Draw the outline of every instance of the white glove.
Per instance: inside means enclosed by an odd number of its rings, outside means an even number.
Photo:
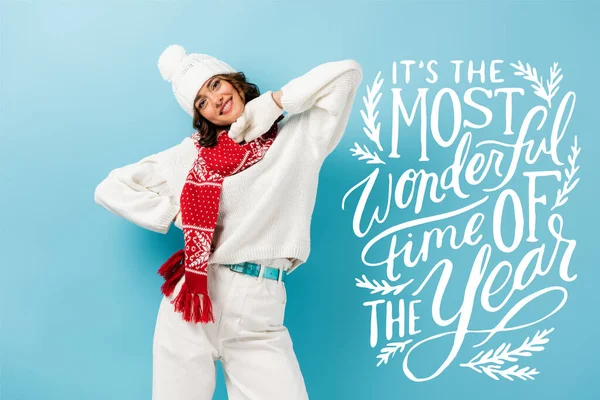
[[[250,142],[268,131],[279,116],[283,114],[283,109],[276,104],[272,96],[272,91],[268,91],[245,104],[244,110],[242,114],[231,126],[228,134],[234,141],[238,143],[242,141]]]

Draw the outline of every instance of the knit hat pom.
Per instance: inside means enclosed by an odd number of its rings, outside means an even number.
[[[158,67],[161,74],[164,79],[171,82],[173,74],[180,65],[183,59],[186,55],[186,51],[182,46],[178,45],[169,45],[163,52],[159,58],[158,63]]]

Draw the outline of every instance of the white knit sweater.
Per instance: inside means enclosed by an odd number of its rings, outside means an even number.
[[[283,86],[281,104],[287,113],[279,125],[279,134],[261,161],[244,170],[226,178],[223,183],[217,223],[213,237],[215,249],[208,260],[209,264],[227,264],[248,261],[285,260],[289,274],[308,259],[310,251],[310,225],[316,197],[319,171],[326,156],[336,147],[346,128],[358,86],[362,80],[362,68],[354,59],[321,64]],[[137,162],[113,170],[95,189],[95,202],[112,212],[146,229],[165,234],[178,213],[180,196],[188,173],[198,153],[191,137],[187,136],[178,144],[161,152],[146,157]],[[182,230],[179,216],[174,225]]]

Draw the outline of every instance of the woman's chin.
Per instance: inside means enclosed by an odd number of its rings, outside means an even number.
[[[232,122],[226,121],[218,121],[214,122],[210,121],[219,129],[226,129],[228,130],[233,122],[236,122],[234,121],[230,121]]]
[[[238,119],[241,114],[238,114],[240,115],[230,117],[226,120],[222,120],[214,122],[212,123],[216,126],[222,128],[228,128]]]
[[[236,121],[237,121],[242,114],[241,112],[239,113],[234,114],[230,120],[231,120],[231,123],[235,122]]]

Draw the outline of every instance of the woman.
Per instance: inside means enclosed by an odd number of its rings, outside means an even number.
[[[212,399],[215,387],[215,360],[221,359],[229,399],[308,399],[307,391],[288,330],[283,324],[287,297],[284,279],[307,259],[310,251],[310,223],[316,195],[319,171],[325,158],[337,145],[346,128],[356,91],[362,79],[362,69],[356,61],[350,60],[321,64],[283,86],[279,91],[260,94],[258,88],[221,60],[202,54],[187,54],[181,46],[171,45],[161,54],[158,65],[163,78],[171,82],[177,102],[193,119],[194,133],[173,147],[112,171],[97,187],[94,200],[110,211],[152,231],[167,233],[172,222],[185,233],[186,249],[193,246],[191,236],[197,227],[190,218],[205,218],[208,208],[218,209],[213,229],[208,229],[210,250],[207,254],[207,293],[202,298],[211,301],[211,320],[207,323],[192,323],[173,307],[190,277],[202,276],[186,272],[184,276],[178,275],[171,292],[162,299],[155,328],[153,354],[153,400]],[[218,199],[186,194],[186,188],[202,187],[206,182],[191,182],[198,171],[206,171],[202,155],[220,147],[252,153],[256,160],[219,180]],[[188,202],[192,196],[196,202],[191,209]],[[165,263],[161,270],[175,266]]]

